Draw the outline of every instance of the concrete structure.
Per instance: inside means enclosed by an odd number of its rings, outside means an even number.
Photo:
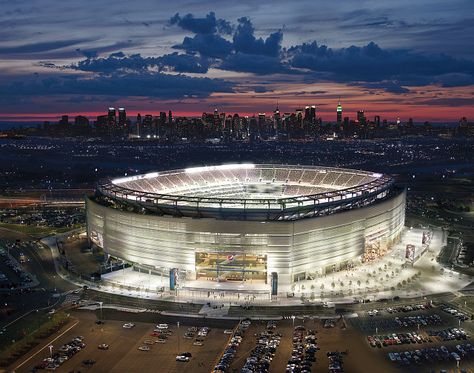
[[[404,226],[405,206],[405,193],[389,176],[360,171],[319,167],[244,164],[195,168],[143,175],[100,182],[95,195],[86,199],[88,237],[92,243],[103,248],[107,254],[135,264],[143,270],[167,276],[171,268],[177,268],[181,277],[223,281],[245,281],[249,279],[270,284],[271,272],[278,273],[279,282],[286,285],[351,266],[368,252],[382,255],[399,237]]]

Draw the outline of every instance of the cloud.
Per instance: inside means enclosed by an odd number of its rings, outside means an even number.
[[[224,34],[229,34],[232,32],[232,28],[231,23],[223,19],[216,19],[214,12],[210,12],[205,18],[196,18],[191,14],[186,14],[183,18],[177,13],[168,21],[172,25],[177,25],[184,29],[192,32],[198,34],[213,34],[217,32]]]
[[[131,72],[148,71],[155,69],[159,71],[173,71],[183,73],[207,73],[210,62],[208,59],[189,54],[178,54],[177,52],[157,57],[143,57],[139,54],[127,55],[120,51],[103,58],[88,58],[68,67],[78,70],[102,73],[108,73],[116,71],[127,71]],[[51,67],[50,64],[42,66]]]
[[[383,49],[373,42],[361,47],[351,46],[347,48],[331,49],[324,45],[319,46],[316,41],[292,47],[288,49],[290,65],[295,68],[305,69],[320,74],[325,74],[328,79],[339,82],[379,82],[374,86],[385,87],[387,91],[395,93],[404,93],[402,86],[410,86],[436,84],[458,86],[472,83],[474,71],[474,62],[441,54],[424,54],[406,50]]]
[[[425,100],[418,100],[412,104],[419,105],[423,105],[432,106],[430,105],[443,106],[457,107],[468,106],[474,106],[474,97],[470,98],[454,97],[447,98],[436,98]]]
[[[274,56],[275,57],[279,55],[283,34],[281,30],[271,34],[265,39],[259,38],[257,39],[254,35],[254,28],[249,18],[245,17],[238,18],[238,25],[236,31],[233,36],[233,46],[235,51],[248,54]]]
[[[410,90],[400,85],[398,82],[394,81],[382,81],[378,82],[374,82],[356,83],[350,84],[355,86],[359,86],[371,89],[382,89],[387,92],[397,94],[401,94],[410,92]]]
[[[233,84],[222,79],[196,78],[183,75],[174,75],[159,73],[141,72],[143,73],[123,74],[119,73],[103,74],[90,77],[75,75],[60,75],[41,77],[33,79],[29,76],[24,76],[0,85],[0,95],[10,100],[15,100],[17,96],[61,95],[65,94],[120,96],[124,97],[135,96],[165,99],[171,99],[195,97],[206,97],[215,92],[224,92],[229,93],[233,92]]]
[[[197,34],[193,37],[188,37],[186,36],[181,44],[174,45],[173,48],[178,49],[182,49],[188,52],[199,52],[203,56],[211,57],[216,58],[221,58],[226,56],[230,54],[232,50],[232,43],[220,36],[216,34]]]
[[[264,86],[255,86],[251,88],[253,89],[252,90],[256,93],[264,93],[271,92],[273,91]]]
[[[12,55],[38,53],[57,50],[79,44],[94,41],[90,39],[71,39],[69,40],[59,40],[46,42],[42,42],[12,46],[6,46],[0,47],[0,55]]]
[[[282,73],[290,73],[289,68],[284,65],[278,57],[274,57],[262,55],[247,54],[238,52],[230,55],[225,59],[222,62],[218,67],[221,69],[225,70],[241,72],[248,72],[260,75],[264,75]]]

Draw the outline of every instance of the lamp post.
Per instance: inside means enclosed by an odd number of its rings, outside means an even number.
[[[177,354],[179,354],[180,348],[180,323],[178,320],[177,325],[177,330],[178,328],[177,335],[177,347],[178,349]]]
[[[49,346],[50,355],[51,360],[53,357],[53,345],[49,345],[48,348]]]
[[[56,280],[56,275],[53,275],[53,284],[54,292],[56,292],[56,283],[55,278]]]
[[[293,327],[294,329],[295,318],[297,318],[293,315],[291,316],[292,322]]]
[[[101,321],[103,319],[103,315],[102,308],[103,302],[101,302],[103,301],[99,302],[100,310],[100,317]]]

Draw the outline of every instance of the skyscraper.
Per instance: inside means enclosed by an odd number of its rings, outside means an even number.
[[[314,105],[312,105],[310,109],[310,113],[311,123],[315,123],[316,121],[316,106]]]
[[[115,108],[111,107],[109,107],[108,112],[108,126],[113,127],[116,125],[116,112]]]
[[[340,102],[339,100],[337,107],[337,124],[341,125],[343,121],[343,110]]]
[[[357,121],[358,121],[360,125],[364,125],[366,124],[366,120],[365,115],[363,110],[359,110],[358,112],[357,110]]]
[[[118,109],[119,113],[118,116],[118,122],[119,126],[124,127],[126,124],[126,118],[127,120],[125,108],[123,108],[123,107]]]

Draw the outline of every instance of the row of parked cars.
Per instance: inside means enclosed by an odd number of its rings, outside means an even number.
[[[326,353],[329,360],[329,364],[328,368],[330,373],[339,373],[344,372],[343,363],[343,356],[347,354],[347,352],[331,351]]]
[[[82,336],[78,336],[69,342],[61,346],[58,350],[54,352],[52,351],[50,357],[45,358],[42,362],[35,366],[35,370],[39,370],[43,369],[47,370],[54,371],[60,367],[64,362],[68,360],[78,352],[84,348],[85,348],[84,338]],[[93,365],[88,361],[82,362],[86,365]]]
[[[32,282],[32,278],[30,276],[17,262],[7,255],[7,253],[3,248],[0,252],[0,256],[2,257],[2,260],[6,266],[12,270],[18,277],[21,281],[12,281],[8,282],[8,276],[0,272],[0,287],[12,289],[26,287]],[[9,243],[6,245],[10,245]]]
[[[205,338],[208,334],[210,332],[210,328],[208,327],[200,327],[200,328],[193,326],[194,327],[190,327],[185,331],[184,336],[185,339],[194,339],[193,345],[198,346],[203,346]]]
[[[432,304],[429,302],[421,304],[415,304],[403,305],[395,307],[387,307],[385,310],[389,313],[396,313],[403,312],[405,313],[415,311],[425,310],[430,309],[432,308]]]
[[[433,342],[432,339],[417,332],[408,332],[406,333],[394,333],[383,335],[368,335],[367,339],[369,343],[372,347],[384,347],[396,345],[415,343],[421,344],[422,343]]]
[[[384,309],[378,310],[380,309],[373,309],[366,312],[370,316],[376,316],[380,314],[383,310],[390,314],[403,312],[404,313],[416,311],[426,310],[432,308],[432,304],[430,303],[426,303],[422,304],[414,304],[402,305],[394,307],[388,307]]]
[[[424,363],[431,363],[450,360],[459,361],[463,358],[474,355],[474,347],[469,343],[465,343],[463,344],[459,344],[455,346],[446,347],[446,346],[428,348],[399,352],[392,352],[388,353],[388,357],[391,361],[396,362],[402,365],[408,365],[415,364],[420,365]]]
[[[275,355],[276,350],[280,343],[281,338],[281,334],[276,332],[276,321],[268,321],[265,331],[257,335],[257,343],[254,349],[249,354],[241,371],[241,373],[268,373],[270,365]]]
[[[223,373],[227,372],[239,346],[247,329],[250,327],[251,323],[249,319],[245,319],[239,323],[231,338],[226,347],[223,354],[214,368],[213,372],[218,373]]]
[[[286,373],[311,373],[312,365],[316,360],[315,354],[319,349],[317,342],[316,331],[312,330],[306,331],[305,326],[295,326],[292,339],[292,348],[293,346],[291,357],[288,361],[286,369]]]
[[[444,312],[448,313],[462,321],[465,321],[469,319],[469,316],[466,314],[456,309],[449,306],[444,305],[440,307]]]
[[[411,327],[439,325],[443,324],[442,318],[437,314],[430,315],[421,315],[411,316],[399,317],[395,317],[394,322],[400,327]]]
[[[450,328],[448,329],[432,331],[428,331],[428,335],[431,336],[436,336],[443,340],[444,341],[455,340],[465,340],[471,337],[466,333],[464,329],[460,328]]]

